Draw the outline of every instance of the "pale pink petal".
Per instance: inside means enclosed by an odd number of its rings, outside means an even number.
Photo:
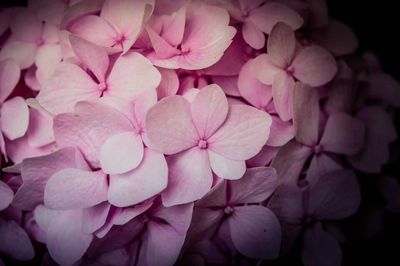
[[[254,63],[252,65],[252,71],[259,81],[263,83],[268,85],[272,85],[277,75],[283,72],[282,68],[274,64],[272,60],[271,54],[267,53],[269,54],[262,54],[258,56],[254,59]]]
[[[271,100],[272,96],[272,90],[271,86],[263,84],[256,78],[254,69],[253,68],[254,63],[255,59],[250,59],[241,68],[237,82],[237,85],[241,96],[252,105],[257,108],[264,109],[268,104]]]
[[[242,179],[229,182],[230,193],[229,202],[231,204],[239,204],[260,203],[264,201],[270,197],[274,191],[277,185],[277,173],[273,168],[269,167],[257,167],[255,168],[248,168],[245,174]]]
[[[105,81],[106,73],[108,69],[109,63],[109,59],[106,51],[102,48],[92,43],[78,37],[71,35],[69,38],[72,48],[74,52],[77,56],[86,66],[90,70],[91,70],[100,83]]]
[[[23,183],[16,193],[12,205],[23,210],[33,210],[35,206],[43,202],[44,189],[48,180],[55,172],[68,167],[75,167],[76,161],[75,162],[76,151],[72,148],[65,148],[49,155],[24,160],[22,163],[21,175],[23,180]]]
[[[271,166],[275,168],[278,174],[280,183],[291,183],[296,182],[301,173],[301,172],[306,161],[313,153],[313,152],[310,148],[295,141],[289,142],[281,148],[276,156],[273,160]]]
[[[230,230],[233,243],[240,253],[250,258],[263,259],[273,259],[278,257],[281,241],[281,231],[279,222],[277,218],[268,208],[261,206],[244,206],[242,207],[235,207],[232,216],[228,220]]]
[[[14,195],[14,193],[10,187],[5,183],[1,181],[0,182],[0,211],[4,210],[5,209],[9,206],[13,199]]]
[[[219,207],[223,207],[227,205],[228,203],[228,191],[227,187],[229,183],[229,182],[222,180],[214,186],[206,195],[196,202],[195,206],[201,208]],[[212,210],[215,211],[222,211],[220,210]],[[209,214],[211,215],[209,216],[215,216],[213,215]]]
[[[179,80],[178,76],[175,71],[176,70],[172,70],[160,68],[159,70],[161,75],[161,81],[157,89],[158,98],[159,100],[168,96],[175,95],[176,95],[179,88]]]
[[[265,145],[262,149],[257,155],[246,161],[247,166],[250,167],[259,167],[269,165],[274,158],[275,158],[280,148],[276,147],[273,147]]]
[[[282,121],[279,117],[275,116],[272,116],[272,121],[270,135],[268,139],[266,144],[269,146],[274,147],[280,147],[282,146],[291,140],[295,135],[295,129],[291,121],[287,122]]]
[[[62,19],[60,27],[61,29],[65,29],[67,28],[74,22],[78,19],[86,16],[87,15],[98,13],[101,9],[104,2],[103,0],[79,1],[81,0],[70,0],[69,2],[70,6],[66,11],[63,18]]]
[[[309,202],[309,212],[316,220],[337,220],[346,218],[352,215],[357,211],[361,201],[360,189],[355,174],[350,170],[338,170],[336,171],[332,171],[324,175],[321,175],[318,181],[311,188]]]
[[[263,48],[265,44],[265,36],[263,32],[252,22],[248,21],[243,24],[242,32],[244,40],[253,48],[258,50],[259,49]]]
[[[34,258],[35,252],[29,237],[24,229],[19,226],[16,222],[12,220],[6,221],[0,218],[0,234],[1,238],[0,245],[0,252],[12,258],[17,260],[28,261]]]
[[[37,50],[37,45],[33,43],[18,41],[14,40],[6,43],[2,48],[0,52],[0,61],[7,59],[13,59],[18,65],[22,69],[26,69],[30,67],[34,63]]]
[[[51,176],[46,185],[44,193],[44,199],[45,205],[51,208],[65,210],[91,207],[107,200],[108,183],[106,174],[101,171],[94,172],[90,172],[72,168],[68,168],[57,172]]]
[[[23,136],[24,136],[28,128],[29,122],[29,111],[27,105],[22,97],[18,96],[4,102],[1,106],[1,121],[0,119],[1,124],[1,128],[4,135],[10,140],[14,140]]]
[[[75,104],[79,101],[91,99],[96,99],[101,95],[97,88],[99,86],[93,81],[89,75],[76,65],[64,62],[57,66],[52,76],[43,86],[38,94],[37,99],[42,106],[51,113],[56,114],[72,111]]]
[[[331,81],[337,72],[337,64],[335,59],[329,52],[322,48],[316,45],[312,45],[303,49],[298,53],[293,61],[292,65],[293,71],[293,75],[298,79],[304,83],[315,87],[323,85]]]
[[[177,55],[181,52],[170,44],[151,28],[150,27],[146,27],[147,32],[153,48],[157,56],[157,58],[162,59],[168,59]]]
[[[269,136],[270,128],[272,121],[271,117],[266,113],[245,105],[231,105],[227,118],[224,124],[219,128],[215,134],[208,139],[209,149],[231,160],[246,160],[257,154],[265,144]]]
[[[46,25],[49,24],[59,25],[61,21],[63,15],[67,7],[67,3],[65,1],[61,0],[29,0],[28,3],[28,8],[36,13],[38,17],[42,20],[46,22]]]
[[[172,156],[168,158],[169,174],[169,178],[168,187],[161,193],[163,204],[166,206],[171,206],[191,202],[201,198],[206,194],[211,187],[212,183],[212,174],[208,157],[207,152],[196,147],[182,153]]]
[[[20,71],[19,67],[15,61],[11,60],[5,60],[0,62],[0,103],[3,103],[9,96],[13,91],[17,84],[20,78]]]
[[[100,164],[103,171],[108,174],[120,174],[125,173],[137,167],[141,163],[143,156],[144,150],[142,140],[139,135],[137,135],[133,132],[127,132],[115,135],[106,140],[102,146],[100,152]]]
[[[30,42],[34,43],[40,40],[42,32],[42,22],[38,19],[36,15],[26,8],[16,8],[11,21],[10,26],[13,36],[18,40],[26,42]]]
[[[323,135],[321,139],[320,144],[325,151],[348,155],[354,155],[358,153],[362,148],[365,144],[365,127],[362,121],[347,114],[343,113],[336,113],[329,116]]]
[[[273,26],[279,22],[283,22],[288,25],[294,30],[299,29],[303,24],[303,20],[301,16],[296,12],[290,8],[285,5],[275,2],[267,2],[267,3],[258,8],[251,11],[249,15],[248,20],[252,21],[260,30],[268,34],[270,34],[273,28]]]
[[[52,75],[57,64],[61,62],[62,58],[62,53],[60,44],[45,44],[38,48],[36,56],[35,64],[37,68],[35,75],[37,79],[40,84],[44,84],[50,77]]]
[[[224,179],[233,180],[240,179],[244,174],[246,170],[246,165],[245,161],[230,160],[210,150],[208,150],[208,154],[211,168],[216,175]]]
[[[319,97],[318,90],[298,82],[295,86],[294,90],[293,109],[293,122],[297,141],[303,144],[310,146],[316,145],[319,139],[319,130],[320,116]],[[335,129],[336,132],[339,128]]]
[[[135,124],[136,133],[137,132],[144,131],[145,129],[145,121],[146,115],[149,109],[157,103],[157,99],[158,95],[156,90],[148,90],[138,96],[134,101],[134,114],[137,124]],[[146,132],[141,132],[144,133]],[[143,138],[143,133],[142,136]]]
[[[293,118],[293,97],[295,86],[295,82],[292,77],[282,71],[281,73],[277,75],[272,86],[272,93],[273,97],[274,105],[279,116],[283,121],[287,121]]]
[[[197,138],[198,140],[197,132],[193,124],[190,112],[190,105],[182,96],[170,96],[163,99],[149,110],[146,117],[146,132],[148,137],[151,142],[153,147],[168,155],[177,153],[197,145]]]
[[[228,112],[228,104],[227,99],[224,93],[218,85],[212,84],[201,89],[195,98],[191,105],[191,113],[193,122],[197,130],[199,137],[204,140],[209,138],[222,124],[225,120],[227,116]]]
[[[338,241],[332,236],[328,233],[323,230],[321,225],[322,224],[318,223],[306,230],[303,238],[302,259],[304,264],[308,266],[318,266],[322,265],[331,266],[337,266],[342,265],[342,253],[340,245]]]
[[[89,208],[83,209],[82,230],[83,233],[87,234],[91,234],[93,233],[102,227],[106,222],[110,209],[111,205],[107,202],[104,202]]]
[[[163,25],[163,30],[162,35],[168,42],[170,45],[175,46],[179,45],[182,41],[184,34],[185,27],[186,11],[186,7],[184,6],[177,11],[173,13],[169,17],[168,21],[164,23],[168,25]]]
[[[269,59],[270,59],[272,63],[281,68],[284,69],[290,65],[293,59],[295,51],[296,45],[296,40],[293,29],[288,25],[279,21],[273,28],[269,37],[267,44],[267,51],[269,55]]]
[[[77,20],[69,27],[69,31],[76,35],[93,43],[100,45],[104,47],[111,47],[115,42],[114,38],[118,35],[116,31],[109,22],[98,16],[93,15],[89,15],[81,18]]]
[[[155,90],[160,83],[161,75],[157,69],[152,64],[149,60],[140,54],[135,52],[129,52],[119,57],[115,63],[107,79],[107,84],[108,90],[104,92],[111,96],[120,97],[129,100],[133,100],[134,97],[147,90]]]
[[[238,77],[236,76],[213,76],[212,79],[213,82],[218,85],[222,88],[226,95],[240,97],[240,93],[238,87]]]
[[[101,147],[106,140],[115,134],[132,131],[133,129],[132,125],[128,118],[114,108],[102,104],[89,102],[80,102],[75,106],[76,112],[57,115],[54,119],[54,130],[55,138],[59,146],[62,147],[74,146],[79,148],[85,156],[86,159],[94,166],[99,166],[99,156]]]
[[[42,113],[34,108],[29,108],[29,125],[27,133],[28,141],[29,145],[33,147],[41,147],[49,144],[54,142],[53,124],[53,120],[51,116]]]
[[[137,204],[159,193],[167,187],[168,179],[168,167],[165,159],[163,155],[147,148],[145,150],[143,160],[137,168],[125,174],[111,175],[108,196],[109,202],[115,206],[120,207],[125,207]]]
[[[46,242],[49,253],[54,260],[61,265],[71,265],[78,261],[85,253],[93,239],[93,236],[89,234],[84,234],[82,231],[82,210],[73,210],[71,211],[64,211],[53,218],[47,230]]]

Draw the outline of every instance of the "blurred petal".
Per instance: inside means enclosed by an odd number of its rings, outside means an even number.
[[[281,68],[284,69],[289,66],[292,61],[294,54],[296,45],[296,41],[293,29],[288,25],[279,21],[273,28],[269,37],[267,44],[267,50],[270,59],[272,63]]]
[[[0,62],[0,103],[3,103],[13,91],[17,84],[20,78],[20,69],[16,62],[12,60],[5,60]]]
[[[1,106],[1,128],[4,135],[10,140],[14,140],[23,136],[24,136],[28,128],[29,122],[29,111],[27,106],[23,98],[18,96],[4,102]]]

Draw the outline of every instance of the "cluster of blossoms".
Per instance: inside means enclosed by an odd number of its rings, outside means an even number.
[[[359,209],[361,194],[356,173],[381,174],[383,165],[389,162],[389,144],[397,138],[391,111],[400,105],[400,85],[381,69],[378,59],[372,54],[354,55],[359,43],[352,31],[344,24],[328,17],[324,0],[51,0],[31,0],[26,7],[16,7],[0,10],[0,138],[1,160],[0,203],[0,265],[13,260],[28,261],[34,259],[45,265],[246,265],[284,257],[299,240],[305,266],[341,264],[340,228],[334,222],[353,215]],[[394,209],[400,209],[399,186],[391,176],[382,179],[382,191]]]

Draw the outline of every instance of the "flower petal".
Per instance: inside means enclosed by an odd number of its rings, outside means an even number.
[[[265,36],[263,32],[252,22],[248,21],[243,24],[242,32],[244,40],[253,48],[258,50],[259,49],[263,48],[265,44]]]
[[[272,86],[272,92],[274,104],[277,112],[282,120],[285,121],[292,119],[293,115],[293,95],[294,91],[295,83],[292,77],[285,73],[281,71],[275,78],[274,82]]]
[[[159,153],[146,148],[144,153],[143,160],[137,168],[127,173],[111,175],[108,195],[108,199],[111,204],[118,207],[125,207],[137,204],[159,193],[167,187],[168,179],[168,167],[165,159],[163,155]]]
[[[168,155],[177,153],[197,145],[197,138],[198,140],[197,132],[193,124],[190,112],[190,104],[181,96],[170,96],[163,99],[151,108],[146,115],[146,133],[154,148]]]
[[[120,174],[125,173],[135,168],[139,165],[143,158],[143,154],[144,150],[142,140],[139,135],[137,135],[133,132],[127,132],[114,135],[105,141],[101,148],[100,153],[100,164],[103,171],[108,174]]]
[[[20,69],[16,62],[13,60],[8,59],[0,62],[0,103],[3,103],[9,96],[13,91],[17,84],[20,78]]]
[[[277,66],[283,69],[289,66],[292,61],[295,51],[296,45],[296,41],[293,29],[288,25],[279,21],[273,28],[269,37],[267,44],[267,49],[271,62]]]
[[[211,168],[216,175],[224,179],[234,180],[239,179],[243,176],[246,170],[246,165],[245,161],[230,160],[210,150],[208,150],[208,154]]]
[[[14,194],[11,188],[5,183],[1,181],[0,182],[0,211],[1,211],[7,208],[13,200]]]
[[[23,136],[24,136],[28,128],[29,122],[29,111],[27,105],[22,97],[18,96],[4,102],[1,106],[1,127],[2,131],[6,137],[10,140],[14,140]]]
[[[51,208],[64,210],[85,208],[94,206],[102,202],[107,200],[108,183],[107,179],[107,175],[100,171],[94,172],[90,172],[72,168],[68,168],[57,172],[51,176],[46,185],[44,193],[44,199],[45,205]]]
[[[199,199],[205,195],[211,188],[213,179],[207,152],[196,147],[176,155],[167,158],[169,169],[169,178],[168,187],[161,194],[164,206],[171,206],[191,202]]]
[[[6,221],[0,218],[0,234],[1,238],[0,245],[0,249],[1,253],[7,255],[16,260],[28,261],[34,258],[35,252],[32,245],[31,241],[25,230],[18,225],[15,221],[11,220]]]
[[[261,206],[244,206],[242,207],[235,207],[233,214],[228,220],[230,230],[233,243],[240,253],[248,257],[258,259],[273,259],[278,257],[281,241],[281,231],[279,222],[277,218],[268,208]]]
[[[224,124],[219,128],[215,134],[210,137],[208,141],[209,145],[209,149],[231,160],[245,160],[249,159],[258,153],[262,148],[268,139],[270,128],[272,121],[271,117],[266,113],[245,105],[231,105],[229,111],[227,118]]]

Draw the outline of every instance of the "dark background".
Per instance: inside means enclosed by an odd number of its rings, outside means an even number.
[[[397,6],[397,1],[389,0],[370,1],[344,0],[327,0],[329,7],[331,17],[335,18],[345,23],[351,27],[359,38],[360,44],[359,52],[371,51],[378,55],[382,62],[384,70],[400,81],[400,35],[399,37],[400,16]],[[343,246],[343,264],[347,266],[358,265],[400,265],[400,214],[384,213],[384,223],[381,233],[372,238],[367,239],[363,236],[365,222],[364,217],[372,208],[379,208],[383,206],[383,200],[377,195],[376,184],[376,176],[360,176],[363,184],[362,188],[364,196],[360,212],[355,217],[343,222],[345,230],[346,242]],[[399,178],[400,174],[399,166],[400,162],[399,158],[390,166],[385,169],[387,173]],[[278,265],[301,265],[299,254],[279,262]],[[0,6],[20,5],[24,5],[26,1],[22,0],[0,0]],[[400,133],[399,112],[396,113],[396,125]]]

